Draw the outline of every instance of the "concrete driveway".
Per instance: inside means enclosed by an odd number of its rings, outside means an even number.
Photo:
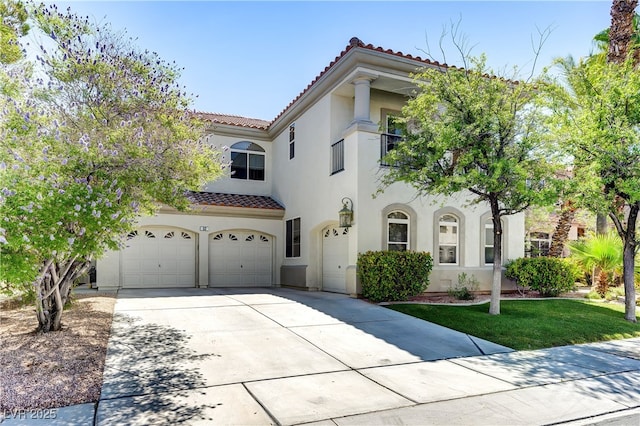
[[[281,289],[173,289],[169,290],[123,290],[119,291],[104,375],[104,384],[95,419],[97,425],[207,424],[211,425],[318,424],[541,424],[567,421],[622,412],[638,425],[640,412],[627,410],[640,407],[640,339],[528,352],[513,352],[507,348],[342,295]]]

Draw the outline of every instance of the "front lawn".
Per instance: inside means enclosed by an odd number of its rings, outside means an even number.
[[[576,300],[558,299],[554,300],[514,300],[501,301],[501,315],[488,315],[489,303],[470,306],[456,306],[413,304],[398,304],[387,306],[391,309],[518,350],[525,350],[592,342],[636,337],[640,337],[640,323],[634,324],[624,320],[624,305],[609,303],[598,303]]]

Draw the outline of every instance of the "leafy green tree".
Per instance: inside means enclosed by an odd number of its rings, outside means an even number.
[[[31,10],[35,30],[49,39],[40,47],[39,62],[29,67],[3,67],[0,94],[0,169],[0,206],[2,210],[0,229],[1,281],[8,292],[31,290],[35,292],[39,329],[44,332],[60,329],[63,307],[77,278],[86,272],[90,261],[108,249],[118,249],[140,215],[156,211],[160,203],[186,210],[190,205],[186,193],[221,175],[220,154],[202,142],[203,126],[188,109],[190,100],[178,84],[179,69],[149,52],[138,49],[122,34],[115,33],[106,25],[97,26],[69,12],[59,13],[54,6],[42,6]]]
[[[394,164],[382,178],[382,188],[398,181],[409,183],[421,194],[461,195],[468,198],[468,203],[488,205],[492,214],[494,241],[494,259],[490,314],[500,314],[503,217],[519,213],[531,206],[551,203],[557,199],[555,170],[542,148],[540,130],[537,124],[539,114],[533,102],[538,95],[535,87],[531,84],[495,77],[488,67],[484,56],[477,58],[467,56],[465,69],[447,67],[443,69],[427,67],[414,77],[419,90],[416,96],[408,101],[402,112],[402,120],[405,126],[404,138],[384,161],[388,164]]]
[[[548,106],[553,113],[550,117],[550,130],[552,136],[573,159],[574,181],[577,186],[574,197],[578,204],[600,214],[608,214],[623,242],[623,275],[625,291],[625,319],[636,322],[635,308],[634,263],[637,246],[636,234],[638,213],[640,209],[640,134],[638,130],[640,123],[640,77],[631,53],[623,64],[584,60],[575,65],[571,59],[557,61],[564,71],[564,80],[559,84],[548,85],[551,102]]]
[[[29,30],[29,26],[27,23],[28,15],[24,4],[18,1],[8,0],[0,0],[0,63],[5,64],[14,63],[23,57],[22,48],[18,42],[18,38],[27,34]]]

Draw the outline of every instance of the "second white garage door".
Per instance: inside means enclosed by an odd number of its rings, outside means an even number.
[[[273,238],[268,235],[253,231],[239,231],[231,230],[212,234],[209,239],[209,287],[239,287],[272,286]]]

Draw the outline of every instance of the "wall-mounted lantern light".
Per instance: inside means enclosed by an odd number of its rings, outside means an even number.
[[[339,212],[339,221],[340,225],[339,226],[344,228],[348,228],[352,226],[353,216],[353,201],[347,197],[342,198],[343,207]]]

